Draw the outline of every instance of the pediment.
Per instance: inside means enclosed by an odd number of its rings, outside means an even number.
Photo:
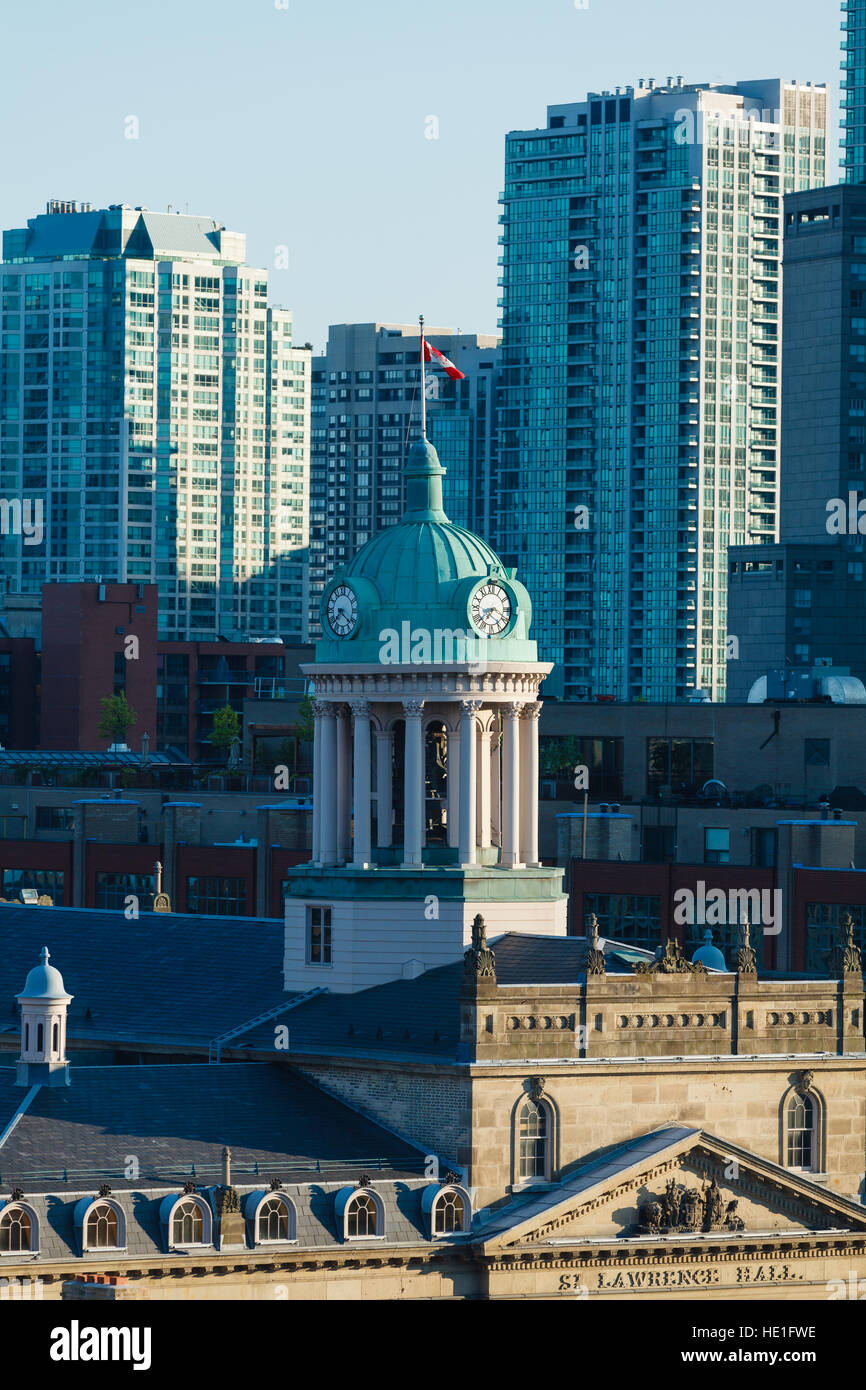
[[[648,1238],[681,1240],[760,1235],[810,1235],[816,1231],[866,1231],[866,1212],[859,1204],[821,1187],[809,1179],[700,1131],[679,1130],[657,1131],[608,1154],[553,1189],[520,1197],[498,1214],[485,1246],[500,1249],[566,1240],[626,1240],[646,1243]]]

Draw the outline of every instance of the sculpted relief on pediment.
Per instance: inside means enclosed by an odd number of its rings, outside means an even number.
[[[705,1161],[695,1153],[656,1167],[651,1171],[581,1197],[576,1195],[572,1209],[552,1212],[547,1220],[540,1218],[532,1231],[523,1229],[514,1244],[566,1239],[634,1239],[656,1237],[767,1233],[794,1233],[842,1227],[845,1219],[807,1194],[785,1186],[783,1178],[771,1182],[739,1165],[737,1161],[708,1155]]]

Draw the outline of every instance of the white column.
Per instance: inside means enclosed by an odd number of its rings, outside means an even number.
[[[334,865],[337,861],[337,722],[335,706],[329,702],[322,702],[321,717],[320,753],[321,773],[316,789],[316,795],[320,802],[319,820],[320,826],[320,846],[321,862],[325,865]]]
[[[313,701],[314,723],[313,776],[313,803],[312,862],[317,863],[321,862],[321,835],[320,831],[322,795],[321,784],[321,740],[324,705],[322,701]]]
[[[353,863],[356,867],[369,867],[372,852],[371,843],[371,743],[370,706],[366,700],[355,700],[350,703],[354,724],[353,769],[353,816],[354,826]]]
[[[476,745],[475,716],[482,706],[480,701],[467,700],[461,702],[460,757],[459,854],[459,860],[462,865],[470,865],[476,863]]]
[[[501,862],[506,867],[517,867],[521,865],[520,852],[520,714],[523,702],[511,702],[502,706],[505,718],[504,735],[504,754],[502,804],[502,845]]]
[[[539,763],[539,720],[542,706],[540,702],[531,702],[524,706],[521,719],[521,858],[525,864],[534,866],[538,864],[538,787]]]
[[[351,803],[351,781],[352,763],[350,714],[348,708],[344,703],[338,706],[337,731],[337,848],[338,862],[345,863],[349,861],[351,840],[350,827]]]
[[[423,860],[423,822],[425,779],[422,719],[424,702],[418,698],[403,701],[405,724],[404,769],[404,833],[403,868],[421,867]]]
[[[489,727],[480,729],[478,739],[478,845],[484,849],[491,847],[491,731]]]
[[[460,735],[459,730],[448,729],[446,735],[446,781],[447,803],[447,845],[452,848],[459,848]]]
[[[502,842],[501,828],[502,824],[501,805],[501,764],[502,760],[501,743],[501,733],[498,723],[494,723],[491,730],[491,838],[493,846],[500,847]]]
[[[376,730],[376,738],[377,816],[377,846],[383,848],[391,847],[392,841],[393,801],[392,793],[393,731]]]

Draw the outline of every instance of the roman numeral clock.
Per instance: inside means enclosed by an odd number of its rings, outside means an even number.
[[[344,583],[340,583],[332,589],[326,604],[326,614],[328,623],[334,635],[339,638],[345,638],[353,633],[358,623],[358,600],[354,590]]]
[[[470,621],[478,632],[487,637],[499,637],[505,635],[513,624],[517,613],[517,602],[507,587],[499,580],[492,580],[475,587],[469,599],[468,610]]]

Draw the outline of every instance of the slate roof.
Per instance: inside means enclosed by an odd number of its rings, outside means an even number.
[[[283,989],[282,972],[284,929],[281,920],[142,912],[138,920],[126,920],[122,911],[64,908],[0,907],[0,1034],[18,1034],[20,1023],[15,997],[21,990],[29,970],[38,962],[42,945],[47,945],[73,999],[68,1014],[68,1038],[137,1043],[206,1044],[210,1039],[290,999]]]
[[[459,1037],[459,994],[463,960],[424,973],[415,979],[394,981],[351,994],[324,994],[296,1006],[282,1019],[289,1031],[289,1052],[327,1052],[335,1054],[404,1054],[415,1058],[444,1059],[455,1058]],[[586,947],[584,938],[556,938],[507,933],[490,941],[496,957],[497,984],[506,985],[575,983],[582,979],[581,964]],[[256,1049],[273,1048],[273,1023],[251,1030],[234,1041],[233,1045]],[[614,955],[621,947],[606,941],[603,946],[611,972],[629,969]],[[652,960],[652,952],[632,952],[633,958]]]
[[[403,1177],[423,1171],[424,1156],[417,1149],[340,1103],[286,1066],[274,1063],[197,1064],[103,1067],[75,1066],[69,1087],[41,1087],[0,1147],[0,1190],[19,1184],[28,1192],[78,1187],[87,1192],[106,1181],[118,1189],[153,1179],[181,1183],[194,1176],[206,1184],[220,1182],[223,1146],[231,1148],[233,1178],[254,1183],[260,1173],[290,1181],[316,1174],[355,1182],[362,1171]],[[29,1092],[15,1083],[15,1069],[0,1067],[0,1136]],[[130,1156],[139,1162],[135,1181],[123,1177]]]
[[[459,993],[463,960],[427,972],[413,980],[398,980],[351,994],[324,993],[292,1007],[297,995],[284,992],[282,974],[284,926],[278,919],[142,913],[137,921],[127,921],[122,912],[88,909],[10,907],[0,911],[0,1034],[17,1036],[20,1025],[16,997],[46,944],[70,994],[68,1039],[122,1044],[200,1047],[271,1010],[287,1010],[226,1042],[228,1048],[273,1051],[275,1022],[286,1024],[291,1052],[367,1053],[448,1059],[456,1057],[459,1031]],[[492,940],[499,985],[567,985],[581,980],[585,939],[505,934]],[[630,971],[633,959],[651,959],[653,955],[604,941],[609,972]]]

